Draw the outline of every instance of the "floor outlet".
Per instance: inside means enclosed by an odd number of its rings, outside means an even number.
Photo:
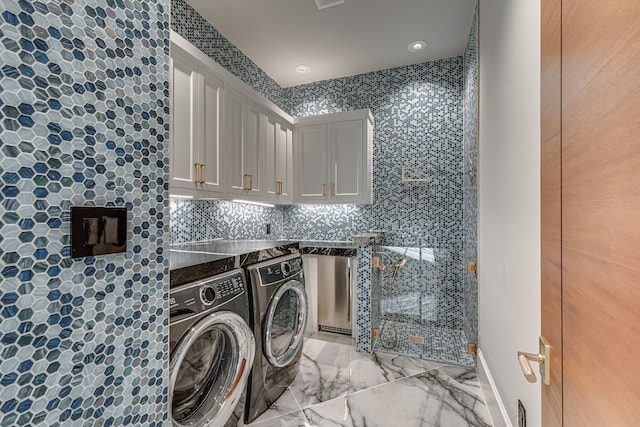
[[[518,400],[518,427],[526,427],[526,411],[524,406],[520,400]]]

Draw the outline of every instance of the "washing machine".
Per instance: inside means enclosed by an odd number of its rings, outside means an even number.
[[[253,307],[253,330],[256,341],[256,355],[253,367],[248,383],[245,422],[249,423],[270,407],[287,388],[297,375],[302,353],[303,338],[308,316],[308,302],[304,284],[302,258],[298,253],[273,259],[246,267],[250,284],[251,300]]]
[[[170,325],[169,329],[170,355],[169,406],[171,424],[176,427],[188,426],[229,427],[243,424],[247,379],[255,357],[255,342],[250,325],[250,302],[244,270],[239,269],[182,285],[170,291]]]

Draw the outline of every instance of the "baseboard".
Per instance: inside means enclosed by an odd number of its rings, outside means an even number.
[[[478,375],[482,390],[492,422],[493,427],[513,427],[498,391],[496,387],[481,350],[479,349],[477,354],[479,363],[478,364]]]

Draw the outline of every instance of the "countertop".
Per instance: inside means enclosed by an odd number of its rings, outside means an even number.
[[[300,249],[301,253],[311,255],[338,256],[353,257],[357,256],[357,250],[358,246],[356,243],[348,241],[328,241],[308,240],[300,241]]]
[[[299,242],[288,240],[213,240],[209,241],[170,245],[170,288],[193,281],[273,258],[299,252]]]

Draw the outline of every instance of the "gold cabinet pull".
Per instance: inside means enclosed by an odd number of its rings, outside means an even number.
[[[195,169],[195,175],[194,182],[196,183],[200,183],[200,164],[198,163],[194,163]]]
[[[250,174],[244,174],[244,185],[243,189],[247,191],[253,190],[252,189],[252,175]]]
[[[326,184],[322,184],[322,196],[326,196]]]
[[[282,195],[283,193],[283,182],[281,181],[276,181],[276,194],[278,195]]]
[[[201,164],[201,179],[202,177],[201,183],[206,183],[206,166],[205,164]]]

